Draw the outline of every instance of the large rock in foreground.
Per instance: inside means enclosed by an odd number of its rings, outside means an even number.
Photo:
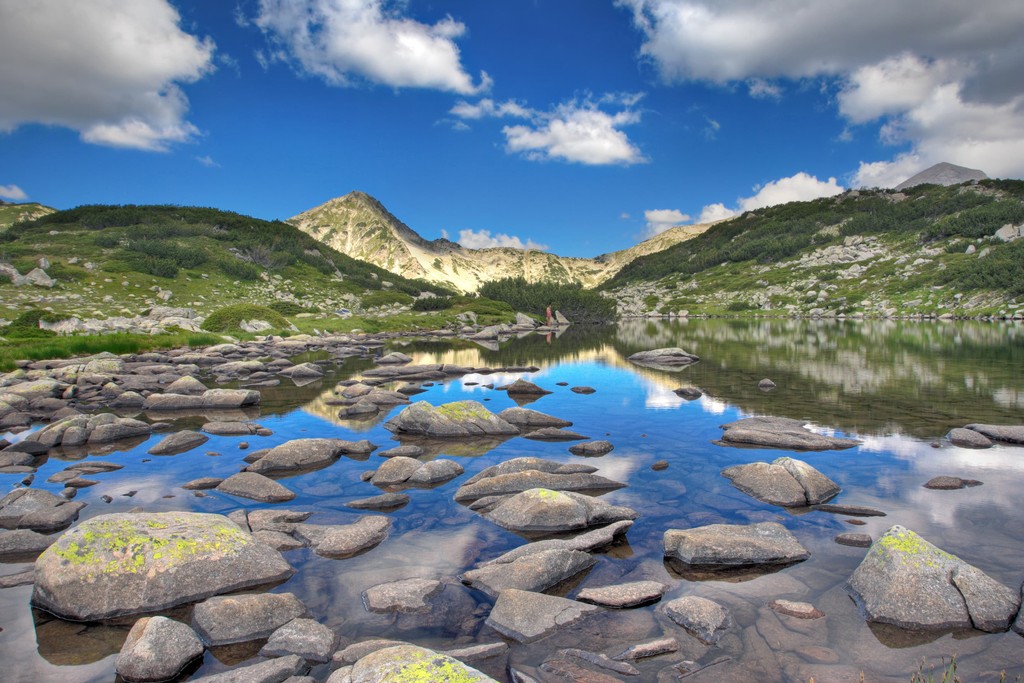
[[[780,417],[763,416],[744,419],[721,425],[725,431],[720,440],[715,442],[720,445],[766,447],[794,450],[825,450],[850,448],[859,444],[858,440],[816,434],[805,428],[803,421]]]
[[[282,580],[292,575],[293,569],[276,550],[260,542],[221,515],[180,512],[167,513],[119,513],[94,517],[65,533],[36,560],[36,580],[32,603],[37,607],[71,620],[94,621],[125,615],[159,611],[219,594]]]
[[[351,683],[414,682],[421,681],[435,683],[497,683],[494,679],[467,665],[449,656],[414,645],[403,644],[378,650],[359,659],[354,666],[351,673]]]
[[[986,632],[1000,632],[1008,629],[1020,607],[1020,595],[959,558],[936,547],[909,529],[896,525],[876,540],[850,579],[848,590],[869,621],[892,624],[907,629],[956,629],[973,627]]]
[[[819,471],[803,461],[783,456],[770,463],[761,462],[735,466],[723,470],[722,475],[730,479],[735,487],[761,501],[785,507],[801,507],[823,503],[837,495],[841,490],[837,484]]]
[[[425,401],[421,401],[405,408],[397,416],[382,425],[388,430],[398,435],[456,438],[487,436],[512,436],[520,434],[518,428],[490,412],[477,401],[464,400],[435,407]]]
[[[126,681],[134,683],[168,681],[174,679],[194,660],[203,654],[204,646],[194,631],[187,625],[161,616],[140,618],[132,628],[115,662],[115,671]]]
[[[764,522],[750,525],[715,524],[683,530],[671,529],[665,532],[663,539],[665,555],[688,565],[700,567],[739,567],[763,565],[786,565],[807,559],[811,555],[784,526],[774,522]]]

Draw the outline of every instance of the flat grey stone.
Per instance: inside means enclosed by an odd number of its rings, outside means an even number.
[[[251,594],[216,596],[198,604],[193,608],[192,625],[196,632],[208,646],[218,646],[265,638],[290,621],[306,614],[306,606],[292,593]]]
[[[544,389],[533,383],[523,379],[518,379],[513,382],[502,389],[506,391],[511,396],[517,395],[536,396],[540,396],[552,393],[551,391]]]
[[[201,445],[209,440],[209,437],[204,434],[188,430],[184,430],[169,435],[148,450],[147,453],[154,455],[172,455],[188,451]]]
[[[714,524],[683,530],[667,530],[663,538],[665,554],[688,565],[732,567],[789,564],[807,559],[811,555],[785,527],[773,521],[747,525]]]
[[[804,422],[788,418],[763,416],[743,419],[722,425],[724,432],[718,444],[723,445],[741,445],[778,448],[790,450],[825,450],[850,448],[859,444],[858,440],[827,436],[814,433],[804,427]]]
[[[330,661],[338,640],[336,633],[328,627],[314,620],[305,618],[296,618],[282,626],[273,632],[259,653],[263,657],[279,657],[292,654],[297,655],[312,663],[322,663]]]
[[[537,411],[519,407],[512,407],[497,413],[499,417],[525,431],[532,429],[547,427],[560,428],[572,426],[572,422]]]
[[[530,643],[551,634],[561,628],[565,628],[585,617],[600,611],[599,607],[563,598],[533,592],[514,589],[508,589],[501,592],[486,621],[487,624],[503,635],[521,643]]]
[[[516,460],[535,461],[540,459],[532,458],[523,458],[502,463],[508,467],[493,466],[473,477],[460,487],[455,494],[455,500],[461,502],[474,500],[488,496],[509,495],[536,488],[548,489],[558,491],[610,491],[626,485],[609,479],[602,476],[574,469],[570,466],[545,461],[538,463],[529,462],[528,465],[536,465],[537,469],[519,468]]]
[[[613,444],[606,440],[596,440],[570,446],[568,450],[575,455],[586,457],[597,457],[605,455],[615,449]]]
[[[330,465],[347,452],[351,443],[345,440],[328,438],[310,438],[306,439],[295,439],[272,448],[257,461],[248,466],[245,470],[262,474],[272,474],[280,475],[285,473],[313,471]]]
[[[555,549],[577,550],[587,552],[609,545],[614,542],[617,537],[625,533],[634,523],[630,520],[625,520],[592,530],[569,539],[548,539],[532,542],[511,550],[492,560],[482,563],[482,566],[512,562],[521,557],[546,550]]]
[[[368,510],[391,510],[399,508],[405,505],[410,501],[410,497],[406,494],[402,493],[385,493],[380,495],[349,502],[345,504],[348,508]]]
[[[41,534],[27,529],[0,531],[0,562],[19,562],[32,561],[50,545],[58,539],[54,536]]]
[[[216,488],[225,480],[221,478],[211,477],[205,477],[192,480],[182,485],[181,488],[188,490],[206,490]]]
[[[202,427],[202,431],[210,434],[222,436],[244,436],[255,435],[261,429],[260,425],[251,422],[233,421],[212,421],[205,423]]]
[[[834,537],[834,541],[841,545],[856,547],[862,547],[866,548],[871,546],[872,542],[870,534],[845,532],[839,534]]]
[[[294,499],[296,494],[281,484],[260,474],[253,472],[241,472],[228,478],[216,486],[216,490],[233,495],[263,502],[282,502]]]
[[[550,441],[567,441],[584,440],[590,437],[569,430],[550,427],[545,427],[524,433],[522,437],[531,440]]]
[[[398,456],[386,460],[374,473],[369,483],[379,486],[391,486],[403,483],[425,464],[413,458]]]
[[[332,657],[332,661],[334,665],[349,665],[353,664],[360,659],[376,651],[387,648],[405,644],[403,641],[388,639],[371,639],[351,644],[342,649],[337,651]]]
[[[623,520],[635,520],[638,515],[634,510],[621,506],[615,506],[593,497],[571,492],[556,491],[542,488],[533,488],[506,498],[483,516],[489,520],[508,530],[531,532],[551,532],[576,530]]]
[[[955,428],[949,431],[946,437],[952,445],[964,448],[972,448],[979,449],[990,448],[994,445],[991,439],[979,432],[971,429],[961,428]]]
[[[590,568],[595,562],[594,558],[587,553],[575,550],[556,548],[535,552],[518,558],[510,562],[491,564],[467,571],[462,576],[463,582],[494,597],[509,589],[516,589],[539,592],[545,590]]]
[[[309,666],[304,659],[295,654],[282,657],[243,667],[236,668],[225,672],[194,679],[193,683],[283,683],[292,677],[301,675],[309,671]]]
[[[697,596],[690,595],[679,598],[664,604],[662,608],[666,615],[673,621],[684,628],[705,643],[714,644],[719,640],[724,631],[731,624],[731,619],[727,610],[716,602]]]
[[[377,455],[387,458],[391,458],[400,456],[412,458],[417,458],[424,454],[424,449],[417,445],[411,444],[397,446],[393,448],[381,451]]]
[[[373,548],[386,539],[391,525],[391,520],[383,516],[368,515],[351,524],[343,525],[321,525],[299,524],[295,530],[296,535],[310,543],[319,555],[337,559],[343,559]]]
[[[660,600],[667,588],[664,584],[654,581],[640,581],[601,587],[585,588],[578,593],[576,600],[606,607],[620,609],[635,607],[651,604]]]
[[[438,580],[418,578],[411,578],[377,585],[365,590],[362,595],[364,607],[369,611],[385,613],[390,612],[413,613],[424,613],[430,610],[429,599],[439,593],[443,587],[442,583]]]
[[[79,511],[85,507],[84,503],[70,502],[61,497],[39,489],[20,488],[10,492],[0,500],[0,529],[27,529],[43,532],[52,532],[68,527],[78,516]]]
[[[645,366],[677,368],[689,365],[699,361],[700,357],[676,347],[662,348],[635,353],[627,357],[627,360],[636,364]]]
[[[1024,425],[994,425],[973,423],[965,426],[965,429],[975,431],[992,440],[997,441],[1016,444],[1024,444]]]
[[[612,659],[617,660],[634,660],[653,657],[663,654],[674,652],[678,650],[678,643],[675,638],[669,636],[634,645],[619,653],[613,656]]]
[[[417,486],[426,486],[446,482],[464,473],[463,467],[455,461],[443,459],[439,459],[426,462],[410,476],[406,483]]]
[[[926,488],[936,490],[955,490],[982,485],[981,481],[950,476],[938,476],[931,479],[923,485]]]
[[[93,444],[100,444],[149,435],[153,428],[147,423],[130,418],[119,418],[112,422],[96,426],[89,434],[88,443]]]
[[[822,612],[809,603],[793,601],[781,599],[777,599],[769,602],[769,606],[774,612],[801,619],[816,619],[826,616]]]
[[[204,646],[195,632],[188,625],[160,616],[142,618],[135,622],[115,661],[115,671],[128,683],[165,681],[173,679],[194,660],[203,654]]]
[[[730,479],[735,487],[753,497],[764,502],[785,507],[801,507],[823,503],[838,494],[842,490],[836,483],[805,462],[790,457],[781,457],[770,463],[759,462],[730,467],[722,471],[722,475]]]

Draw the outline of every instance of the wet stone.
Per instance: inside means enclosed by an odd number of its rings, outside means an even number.
[[[160,616],[139,618],[132,628],[115,662],[115,671],[128,683],[172,680],[205,650],[196,633],[188,625]]]
[[[209,437],[204,434],[192,431],[184,430],[167,436],[157,444],[150,448],[147,452],[153,455],[172,455],[185,452],[197,447],[208,441]]]
[[[410,501],[410,497],[406,494],[400,493],[385,493],[380,495],[349,502],[345,504],[348,508],[367,510],[394,510],[404,506]]]
[[[528,591],[509,589],[500,594],[486,622],[490,626],[505,636],[522,643],[533,642],[600,610],[600,608],[575,601]]]
[[[792,601],[781,599],[777,599],[769,602],[769,607],[776,612],[785,615],[801,619],[817,619],[826,615],[809,603]]]
[[[577,600],[606,607],[619,609],[637,607],[654,603],[660,600],[667,588],[664,584],[654,581],[641,581],[609,586],[582,589],[577,595]]]
[[[364,605],[369,612],[385,612],[422,613],[430,610],[429,599],[439,593],[443,587],[440,581],[430,579],[412,578],[373,586],[362,593]]]
[[[613,656],[612,659],[619,660],[634,660],[652,657],[677,651],[679,645],[674,637],[665,637],[631,646],[625,650]]]
[[[573,454],[584,457],[597,457],[605,455],[615,449],[612,443],[606,440],[596,440],[570,446],[568,450]]]
[[[291,621],[306,614],[306,606],[292,593],[265,593],[213,597],[196,605],[193,610],[192,625],[206,645],[215,646],[231,644],[268,637],[279,628]]]
[[[664,604],[661,608],[672,621],[681,626],[705,643],[712,644],[717,642],[725,630],[731,623],[731,619],[727,610],[719,604],[705,598],[694,596],[685,596]]]
[[[937,490],[954,490],[983,485],[981,481],[970,479],[964,479],[952,476],[938,476],[931,479],[923,485],[925,488]]]
[[[305,618],[296,618],[283,625],[271,634],[267,642],[258,654],[265,657],[278,657],[295,654],[312,663],[322,663],[330,661],[337,642],[337,634],[328,627],[314,620]]]
[[[990,448],[994,445],[991,439],[975,430],[963,428],[954,428],[947,433],[946,437],[952,445],[963,448],[970,448],[981,449]]]
[[[296,494],[281,484],[269,478],[254,472],[241,472],[226,479],[214,488],[218,491],[263,502],[282,502],[294,499]]]
[[[860,533],[840,533],[834,537],[834,542],[841,545],[866,548],[871,546],[873,538],[868,534]]]

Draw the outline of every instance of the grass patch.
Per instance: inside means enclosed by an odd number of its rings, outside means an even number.
[[[157,335],[143,335],[123,333],[104,335],[90,335],[48,338],[44,341],[25,339],[12,339],[0,343],[0,371],[9,371],[15,369],[17,360],[40,360],[66,358],[107,352],[122,354],[183,347],[195,348],[214,345],[223,341],[219,336],[210,334],[182,332]]]
[[[243,321],[252,320],[262,320],[268,322],[275,328],[280,329],[287,328],[291,325],[286,317],[269,307],[252,304],[237,304],[219,309],[213,312],[202,324],[203,329],[212,332],[235,332],[240,330],[240,325]]]

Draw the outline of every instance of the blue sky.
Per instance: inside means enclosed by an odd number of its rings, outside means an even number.
[[[891,186],[939,160],[981,169],[994,178],[1024,175],[1024,13],[1018,0],[860,0],[404,0],[242,0],[238,3],[202,0],[0,0],[0,198],[68,208],[85,203],[165,203],[212,206],[270,219],[284,219],[352,190],[367,191],[427,239],[445,235],[468,246],[532,246],[566,255],[589,256],[620,249],[675,224],[718,218],[759,206],[832,194],[853,186]]]

